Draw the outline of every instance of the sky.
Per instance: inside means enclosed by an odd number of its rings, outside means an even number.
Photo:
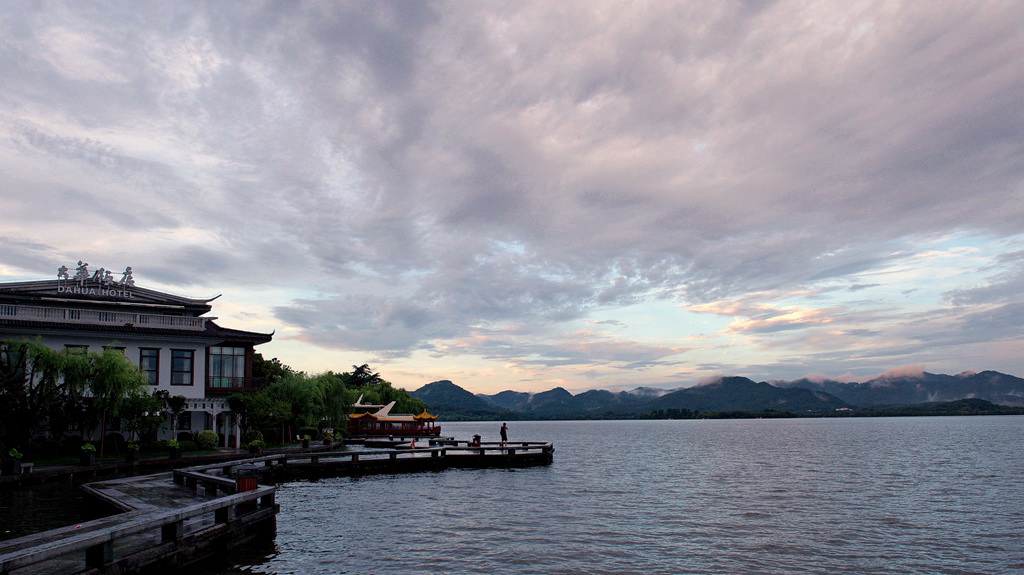
[[[1018,1],[710,2],[291,2],[47,2],[11,0],[0,17],[0,282],[48,279],[80,260],[116,271],[132,265],[136,285],[192,297],[220,296],[212,312],[222,326],[276,334],[258,350],[304,372],[344,371],[367,362],[393,384],[411,390],[443,378],[476,392],[686,387],[724,374],[764,381],[810,377],[862,381],[883,373],[998,371],[1024,377],[1024,3]]]

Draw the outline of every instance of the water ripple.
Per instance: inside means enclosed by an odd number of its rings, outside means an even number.
[[[289,573],[625,574],[629,573],[958,574],[1002,574],[1022,570],[1024,556],[1024,467],[1015,449],[1024,441],[1024,417],[978,417],[974,418],[882,418],[878,419],[606,422],[515,422],[516,440],[553,440],[558,450],[553,466],[519,470],[471,470],[298,482],[280,486],[278,500],[282,506],[275,550],[234,556],[235,566],[217,572],[282,574]],[[496,435],[497,424],[448,423],[444,431],[462,437]]]

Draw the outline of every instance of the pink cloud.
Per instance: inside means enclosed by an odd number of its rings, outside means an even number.
[[[925,366],[917,364],[919,365],[910,365],[893,368],[886,371],[874,377],[874,379],[888,379],[904,377],[918,378],[922,378],[924,374]]]
[[[709,385],[721,382],[724,376],[720,375],[716,375],[712,376],[708,376],[700,378],[694,387]]]

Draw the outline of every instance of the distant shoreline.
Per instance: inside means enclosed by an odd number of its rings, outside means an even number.
[[[748,411],[739,410],[721,411],[704,411],[681,409],[668,409],[640,414],[630,413],[610,413],[586,416],[571,415],[561,416],[554,415],[538,416],[523,413],[509,412],[498,414],[441,414],[438,421],[453,422],[495,421],[503,420],[516,421],[590,421],[613,420],[669,420],[692,419],[770,419],[793,418],[917,417],[999,415],[1024,415],[1024,407],[1005,406],[978,399],[963,399],[946,402],[936,402],[886,407],[842,408],[829,412],[822,411],[801,413],[783,410],[770,410]]]

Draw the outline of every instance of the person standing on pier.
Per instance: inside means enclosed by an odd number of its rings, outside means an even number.
[[[503,423],[500,429],[501,447],[505,447],[507,440],[507,434],[508,428],[507,423]]]

